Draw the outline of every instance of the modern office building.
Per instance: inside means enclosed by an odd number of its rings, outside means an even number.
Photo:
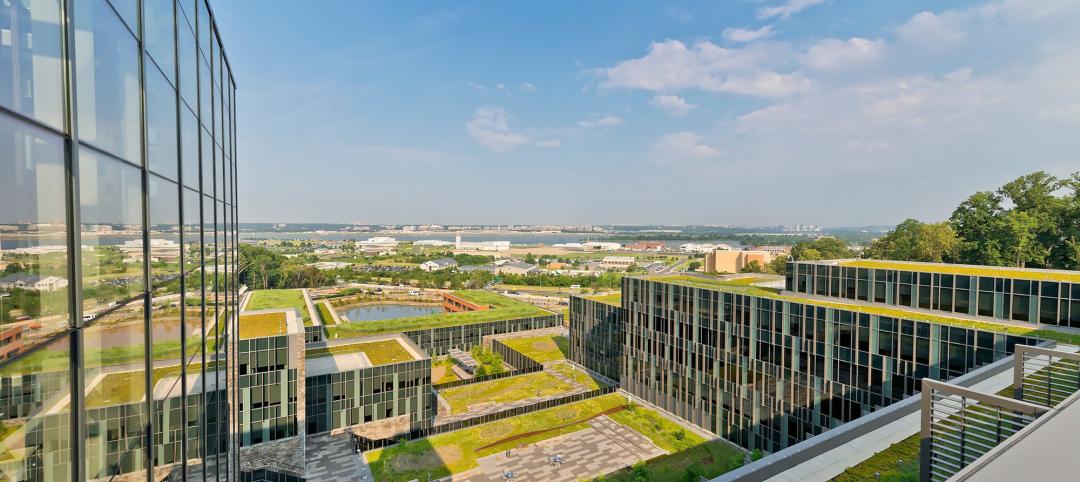
[[[1044,332],[1016,336],[1015,320],[1008,325],[968,312],[947,312],[896,305],[891,297],[875,302],[876,286],[868,299],[848,299],[826,282],[812,280],[811,291],[824,284],[829,290],[807,295],[802,263],[789,263],[785,290],[769,289],[740,281],[688,276],[626,277],[619,300],[576,298],[571,301],[570,358],[602,374],[615,373],[622,389],[745,448],[775,452],[917,393],[922,379],[949,380],[1012,354],[1017,344],[1038,345]],[[1076,273],[1029,270],[997,270],[996,285],[1016,287],[1036,277],[1060,291]],[[918,266],[931,282],[955,276],[956,266],[924,263]],[[954,300],[957,295],[936,287],[931,292]],[[882,291],[902,289],[895,284],[885,284]],[[999,307],[1005,294],[998,292],[995,297]],[[809,266],[829,266],[829,262],[817,262]],[[861,293],[856,282],[852,293]]]
[[[22,346],[0,361],[0,479],[16,481],[154,480],[238,480],[235,360],[229,355],[235,347],[236,265],[235,84],[210,10],[204,0],[83,0],[73,1],[13,0],[0,2],[0,248],[6,278],[37,281],[0,287],[0,332]]]

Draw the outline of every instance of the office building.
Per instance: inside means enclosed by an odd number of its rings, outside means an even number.
[[[924,263],[903,267],[911,272],[925,273],[930,294],[929,308],[921,308],[919,296],[912,307],[895,302],[902,287],[889,277],[908,280],[891,265],[859,275],[854,266],[850,284],[833,262],[789,263],[784,291],[755,285],[745,279],[729,280],[703,276],[662,276],[625,278],[619,300],[574,297],[571,303],[570,359],[618,380],[622,389],[745,448],[775,452],[897,402],[919,391],[922,378],[947,381],[1012,354],[1016,346],[1042,343],[1045,332],[1015,329],[1016,317],[1009,318],[1005,297],[1034,296],[1030,287],[1038,278],[1039,296],[1048,288],[1056,307],[1071,306],[1071,280],[1076,272],[983,268],[994,273],[988,294],[1000,323],[974,310],[954,310],[956,297],[966,298],[972,307],[984,295],[945,289],[946,280],[956,284],[957,270],[973,268]],[[1034,301],[1028,300],[1027,319],[1040,319],[1041,311],[1030,312]],[[831,277],[809,270],[822,269],[840,273]],[[881,276],[881,287],[870,288],[870,281]],[[1028,286],[1028,292],[1017,294],[1016,285]],[[868,280],[865,289],[859,287],[859,279]]]
[[[0,479],[18,481],[152,480],[238,480],[235,369],[236,255],[235,83],[210,10],[204,0],[82,1],[9,1],[0,3],[0,221],[0,250],[8,275],[0,288],[0,320],[5,356],[0,363]]]
[[[705,272],[714,274],[719,273],[739,273],[745,268],[750,267],[753,263],[757,263],[758,271],[763,270],[766,265],[774,259],[774,256],[768,252],[764,251],[726,250],[716,250],[706,255],[704,267]]]

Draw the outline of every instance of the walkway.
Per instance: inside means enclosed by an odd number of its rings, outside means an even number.
[[[655,457],[665,453],[644,436],[603,416],[589,422],[590,428],[539,442],[523,448],[513,449],[508,457],[505,451],[478,460],[479,467],[454,477],[454,481],[490,482],[505,481],[504,472],[514,471],[514,481],[575,481],[594,477],[626,467],[640,460]],[[553,465],[548,458],[560,454],[564,463]]]

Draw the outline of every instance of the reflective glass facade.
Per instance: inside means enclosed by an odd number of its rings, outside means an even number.
[[[236,480],[235,394],[228,388],[236,373],[229,357],[238,293],[236,280],[234,84],[210,11],[203,0],[0,0],[0,233],[0,479],[16,481],[67,481],[171,478]]]

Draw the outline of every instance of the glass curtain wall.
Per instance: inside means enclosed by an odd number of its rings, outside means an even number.
[[[240,294],[236,273],[235,85],[209,6],[202,0],[1,0],[0,5],[0,481],[76,481],[126,479],[238,480],[231,411],[235,404],[229,389],[230,346]]]

